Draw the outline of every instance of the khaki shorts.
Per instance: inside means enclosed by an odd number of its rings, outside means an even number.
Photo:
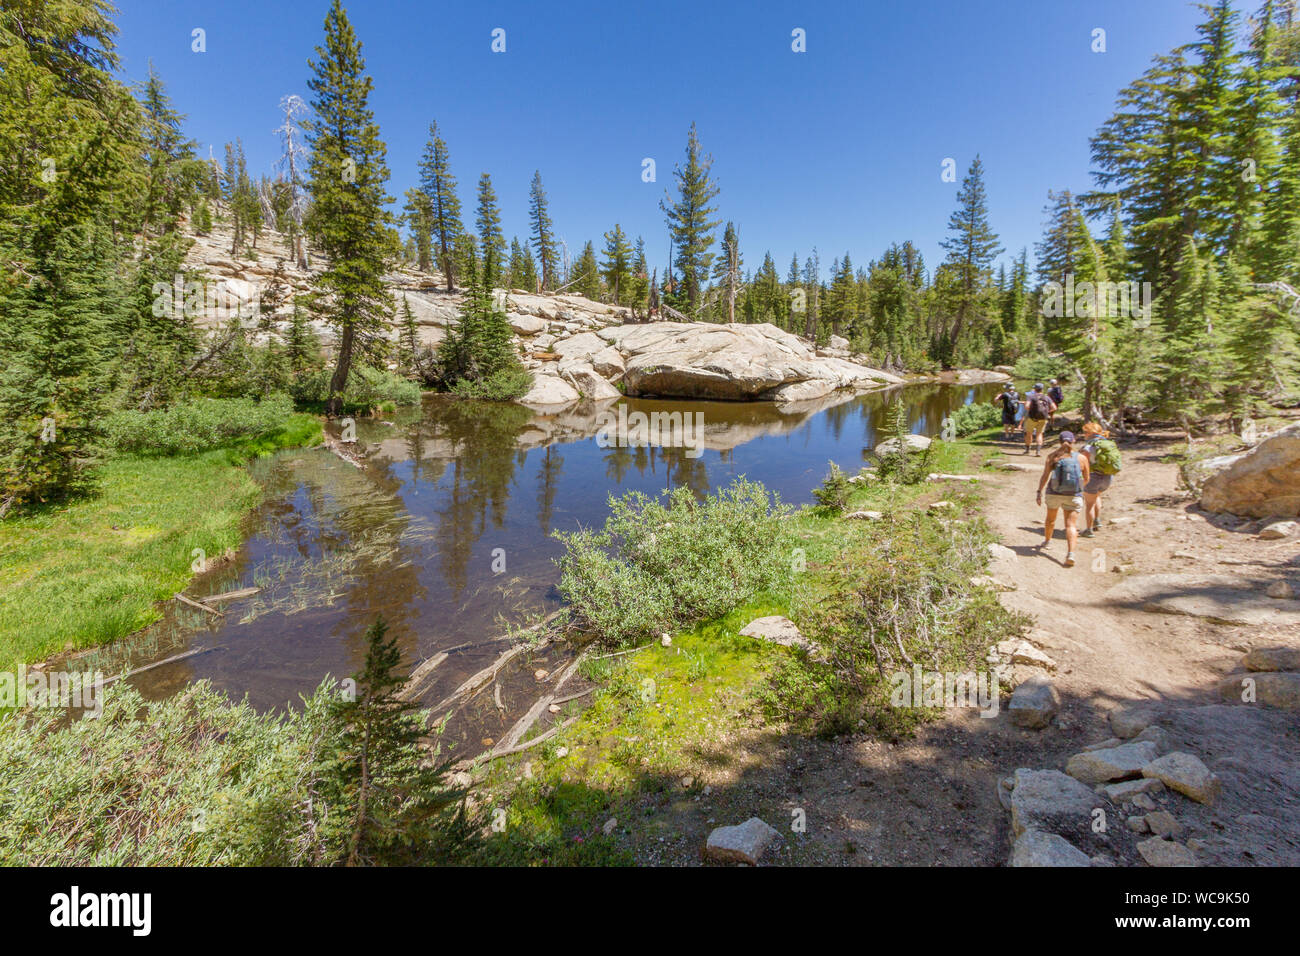
[[[1048,493],[1045,497],[1046,506],[1048,510],[1062,510],[1066,512],[1081,511],[1084,506],[1082,495],[1074,496]]]
[[[1037,420],[1027,417],[1024,420],[1025,430],[1025,434],[1027,442],[1035,436],[1042,437],[1045,433],[1047,423],[1047,419]]]

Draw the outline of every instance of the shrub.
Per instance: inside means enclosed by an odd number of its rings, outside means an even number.
[[[364,366],[354,366],[351,370],[343,395],[344,405],[350,407],[372,408],[386,405],[401,406],[417,405],[420,401],[421,391],[419,385],[391,371]],[[301,401],[321,404],[327,400],[332,369],[324,368],[306,378],[295,393]]]
[[[199,399],[147,412],[128,410],[110,414],[106,423],[107,444],[118,451],[126,453],[171,455],[209,450],[276,431],[284,425],[293,413],[293,401],[286,395],[273,395],[259,401],[247,398]]]
[[[989,535],[980,523],[942,522],[921,511],[902,518],[863,526],[860,533],[872,537],[827,568],[832,586],[804,618],[812,622],[806,633],[828,650],[824,661],[789,658],[782,661],[759,698],[770,716],[792,721],[797,727],[834,735],[866,728],[886,736],[907,732],[928,715],[924,708],[891,706],[891,676],[919,665],[926,672],[989,669],[982,661],[990,645],[1022,631],[1025,619],[1003,608],[993,590],[972,585],[971,578],[984,572]]]
[[[790,584],[792,572],[788,534],[780,517],[789,511],[759,484],[742,479],[700,501],[684,486],[667,493],[663,503],[635,491],[609,501],[611,512],[602,529],[553,534],[565,544],[565,554],[557,561],[561,572],[560,589],[580,622],[609,644],[633,643],[722,615],[761,594],[779,594]]]
[[[892,421],[892,438],[895,442],[894,450],[876,454],[878,464],[877,474],[883,479],[904,484],[914,484],[925,479],[928,473],[932,452],[930,447],[918,452],[908,446],[909,433],[905,407],[900,399],[895,405]]]
[[[961,407],[952,412],[950,416],[956,437],[963,437],[986,429],[1001,426],[1001,407],[990,403],[972,403]]]
[[[451,391],[458,396],[493,401],[510,401],[524,395],[533,385],[533,375],[521,365],[501,370],[481,380],[473,381],[464,378],[458,381],[451,387]]]
[[[262,865],[410,864],[448,861],[467,838],[461,790],[448,786],[446,764],[419,741],[430,734],[426,714],[394,696],[406,676],[397,669],[398,650],[378,622],[368,633],[369,648],[354,698],[328,679],[297,710],[283,715],[257,713],[244,701],[234,704],[203,681],[161,701],[147,702],[130,686],[111,685],[101,693],[101,716],[68,721],[62,708],[0,713],[0,773],[9,785],[0,789],[0,864],[33,866]]]
[[[851,488],[848,478],[834,461],[830,463],[830,470],[823,482],[822,486],[813,490],[813,495],[820,505],[835,512],[841,512],[846,508]]]

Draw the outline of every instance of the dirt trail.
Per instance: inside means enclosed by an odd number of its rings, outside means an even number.
[[[1300,541],[1273,542],[1257,539],[1258,523],[1200,513],[1190,495],[1179,489],[1178,466],[1162,461],[1178,440],[1174,434],[1155,434],[1121,446],[1124,467],[1103,499],[1102,532],[1079,541],[1074,568],[1063,567],[1066,545],[1062,527],[1045,553],[1039,552],[1045,510],[1034,503],[1044,458],[1022,455],[1023,444],[994,442],[1006,461],[1029,464],[1033,471],[983,470],[984,514],[1000,541],[1017,555],[995,559],[989,574],[1016,587],[1001,596],[1007,606],[1034,616],[1037,623],[1027,637],[1057,663],[1052,677],[1063,698],[1059,719],[1041,732],[1015,727],[1005,715],[985,720],[969,709],[955,709],[906,740],[855,739],[823,741],[764,731],[718,743],[740,766],[710,778],[720,792],[702,802],[677,801],[659,820],[648,862],[694,863],[710,826],[758,814],[778,826],[794,809],[807,813],[807,834],[782,841],[769,862],[853,865],[1006,865],[1010,848],[1009,816],[998,798],[999,781],[1017,768],[1062,769],[1070,755],[1113,736],[1107,717],[1115,708],[1154,703],[1165,709],[1169,745],[1198,754],[1224,781],[1224,797],[1210,808],[1171,795],[1162,799],[1195,839],[1200,863],[1221,865],[1300,864],[1300,724],[1294,712],[1221,703],[1214,687],[1250,647],[1283,644],[1300,647],[1300,628],[1228,625],[1197,617],[1156,613],[1112,600],[1111,590],[1133,574],[1212,572],[1240,576],[1262,591],[1274,580],[1299,577]],[[1116,847],[1115,858],[1140,865],[1131,847]],[[1044,672],[1016,665],[1017,679]]]

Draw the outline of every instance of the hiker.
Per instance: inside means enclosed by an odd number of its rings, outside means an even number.
[[[1025,455],[1029,454],[1032,445],[1037,442],[1034,452],[1036,456],[1041,456],[1044,435],[1049,421],[1057,407],[1043,390],[1043,384],[1037,383],[1026,399],[1025,430]]]
[[[1047,391],[1047,395],[1052,401],[1058,410],[1064,401],[1063,388],[1057,379],[1054,378],[1050,380],[1050,386]],[[1049,416],[1047,428],[1051,427],[1053,416]]]
[[[1020,404],[1019,395],[1013,384],[1008,384],[1005,390],[994,399],[993,403],[1001,403],[1002,408],[1001,419],[1004,439],[1011,438],[1016,428],[1018,411]]]
[[[1038,547],[1045,550],[1051,543],[1058,510],[1062,511],[1067,540],[1067,554],[1063,566],[1071,568],[1074,564],[1074,552],[1078,535],[1077,522],[1084,505],[1082,490],[1090,479],[1090,467],[1087,457],[1079,454],[1074,448],[1075,436],[1069,430],[1060,434],[1060,445],[1048,456],[1038,487],[1036,501],[1042,506],[1045,485],[1047,489],[1044,541]]]
[[[1106,431],[1097,422],[1088,422],[1083,427],[1084,442],[1079,453],[1087,458],[1091,476],[1083,488],[1084,510],[1084,529],[1081,533],[1086,537],[1092,537],[1094,533],[1101,530],[1099,515],[1101,495],[1110,487],[1114,474],[1118,473],[1121,466],[1119,450]]]

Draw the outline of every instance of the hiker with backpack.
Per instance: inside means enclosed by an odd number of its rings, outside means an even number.
[[[1091,477],[1089,460],[1074,449],[1075,435],[1065,430],[1060,437],[1060,444],[1048,457],[1039,483],[1036,500],[1041,506],[1044,502],[1044,488],[1047,488],[1044,540],[1039,547],[1045,550],[1051,543],[1058,510],[1062,512],[1067,540],[1067,554],[1063,565],[1068,568],[1074,565],[1074,555],[1078,534],[1078,518],[1084,507],[1082,492]]]
[[[1027,456],[1036,439],[1035,456],[1041,456],[1043,440],[1048,423],[1057,407],[1045,392],[1041,383],[1037,383],[1026,399],[1025,430],[1025,452]]]
[[[1057,379],[1051,379],[1050,386],[1047,391],[1047,396],[1053,403],[1056,409],[1059,409],[1064,400],[1063,388]],[[1049,416],[1048,423],[1048,428],[1051,427],[1053,416]]]
[[[1114,441],[1110,440],[1108,433],[1098,423],[1088,422],[1083,427],[1084,443],[1079,453],[1088,459],[1091,476],[1083,488],[1084,510],[1084,528],[1082,535],[1089,538],[1101,529],[1099,515],[1100,497],[1110,486],[1114,475],[1120,471],[1121,466],[1120,453]]]
[[[1019,396],[1014,386],[1009,383],[1005,390],[992,401],[996,404],[1000,403],[1002,408],[1001,419],[1004,439],[1012,437],[1017,423],[1017,414],[1020,403]]]

